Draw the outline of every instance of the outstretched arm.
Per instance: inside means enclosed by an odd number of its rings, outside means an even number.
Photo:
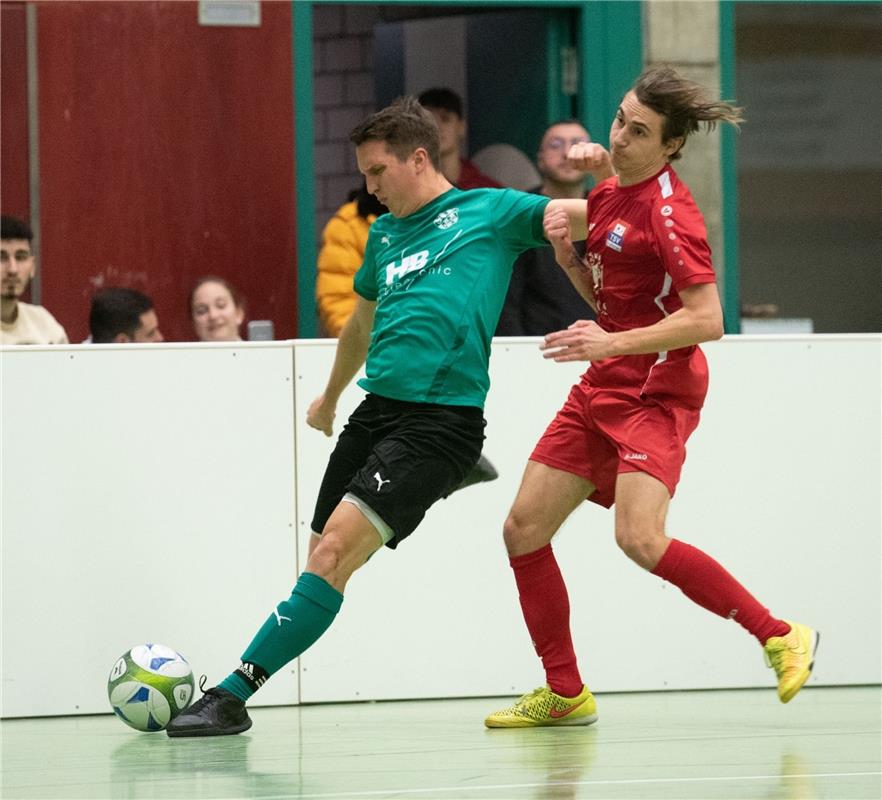
[[[312,402],[307,412],[307,424],[329,436],[333,435],[333,424],[338,400],[343,391],[364,363],[367,355],[374,318],[376,303],[358,296],[355,310],[341,332],[338,342],[334,362],[325,391]]]
[[[716,283],[706,283],[688,287],[679,292],[684,307],[653,325],[609,334],[593,321],[578,321],[565,330],[548,334],[540,348],[544,351],[544,356],[557,362],[578,361],[593,361],[615,356],[664,352],[720,338],[723,334],[722,313]]]

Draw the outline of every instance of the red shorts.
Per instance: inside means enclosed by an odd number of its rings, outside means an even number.
[[[642,471],[661,481],[673,497],[685,458],[685,443],[698,424],[700,413],[697,409],[664,404],[623,389],[605,389],[592,387],[582,382],[573,387],[566,402],[548,427],[531,454],[530,459],[554,468],[584,477],[597,488],[588,499],[608,508],[614,503],[617,474]]]

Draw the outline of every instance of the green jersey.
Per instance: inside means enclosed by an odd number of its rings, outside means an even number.
[[[515,258],[526,249],[546,244],[541,221],[549,198],[508,189],[476,189],[465,191],[453,188],[404,219],[383,214],[370,229],[363,265],[355,276],[354,289],[367,300],[376,301],[376,315],[366,362],[366,376],[357,383],[366,390],[391,399],[483,408],[489,385],[490,344],[505,298]]]

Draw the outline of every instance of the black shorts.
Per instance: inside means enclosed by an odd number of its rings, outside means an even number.
[[[414,531],[431,505],[454,490],[478,460],[482,449],[486,422],[480,408],[400,401],[369,394],[350,417],[329,460],[319,493],[312,525],[313,532],[322,533],[328,518],[348,491],[371,508],[391,529],[394,535],[387,545],[392,548]]]

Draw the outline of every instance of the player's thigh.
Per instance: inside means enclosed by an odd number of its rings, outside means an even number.
[[[615,443],[609,440],[597,426],[590,409],[596,390],[583,383],[577,383],[572,389],[565,403],[548,426],[530,455],[530,460],[541,463],[552,469],[576,476],[593,487],[590,493],[592,501],[607,508],[613,504],[615,480],[618,463],[618,456]]]
[[[521,484],[505,524],[504,532],[507,549],[511,556],[532,552],[546,545],[569,516],[595,489],[594,485],[583,477],[532,460],[527,462]]]
[[[416,529],[431,506],[454,489],[478,459],[483,443],[484,420],[482,414],[433,407],[425,413],[409,413],[396,430],[375,444],[363,467],[356,472],[347,490],[375,513],[394,534],[387,544],[393,549]]]
[[[371,453],[373,441],[368,429],[359,425],[348,424],[341,432],[336,445],[330,457],[324,474],[315,506],[311,529],[313,533],[321,535],[328,520],[344,496],[353,477],[364,465]]]
[[[660,534],[664,532],[665,521],[670,501],[670,494],[666,485],[659,479],[645,472],[621,472],[616,479],[615,510],[616,534],[648,535],[653,532]]]

